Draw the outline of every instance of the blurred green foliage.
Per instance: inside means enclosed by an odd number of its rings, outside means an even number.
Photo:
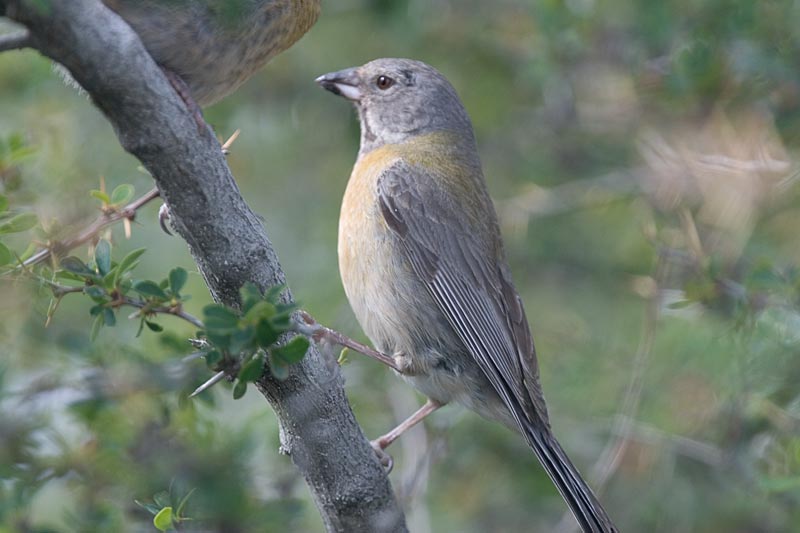
[[[335,268],[338,205],[359,143],[353,109],[314,86],[316,75],[387,56],[414,57],[437,67],[454,83],[473,119],[484,167],[503,225],[508,257],[532,324],[555,433],[589,479],[605,447],[627,436],[601,498],[623,531],[793,531],[800,522],[800,249],[797,238],[800,216],[794,157],[800,144],[800,4],[790,1],[498,0],[343,0],[323,3],[323,16],[311,32],[233,95],[204,113],[221,137],[243,129],[228,161],[247,200],[263,217],[297,298],[321,322],[355,336],[361,335],[344,297]],[[124,319],[89,343],[89,302],[67,299],[46,329],[47,300],[27,283],[1,283],[0,291],[0,531],[130,531],[154,528],[148,504],[176,509],[187,494],[182,527],[227,531],[322,531],[305,486],[278,450],[277,426],[265,402],[253,393],[236,402],[218,391],[187,401],[185,392],[208,376],[205,368],[181,362],[194,328],[164,318],[165,332],[135,339],[137,324]],[[14,210],[37,213],[42,241],[73,233],[96,215],[96,201],[88,196],[102,175],[112,188],[128,182],[145,191],[151,181],[119,147],[108,124],[81,94],[67,87],[34,51],[0,54],[0,191]],[[414,431],[395,444],[393,481],[415,532],[554,531],[565,507],[520,437],[451,406],[433,416],[426,435]],[[344,369],[351,402],[368,436],[382,433],[423,401],[384,369],[353,354]],[[110,236],[120,255],[147,246],[137,272],[149,280],[178,265],[189,272],[185,290],[196,297],[185,308],[197,316],[211,300],[182,243],[159,232],[153,205],[139,212],[130,240],[116,227]],[[24,232],[2,237],[9,250],[21,255],[32,234]]]

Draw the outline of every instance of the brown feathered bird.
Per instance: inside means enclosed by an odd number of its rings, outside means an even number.
[[[320,12],[320,0],[103,0],[106,5],[120,15],[137,33],[152,57],[166,71],[179,77],[185,84],[193,100],[201,106],[213,104],[232,92],[276,55],[287,49],[304,35],[315,24]],[[180,87],[175,86],[179,93],[187,100]],[[176,86],[176,80],[171,77],[171,82]]]

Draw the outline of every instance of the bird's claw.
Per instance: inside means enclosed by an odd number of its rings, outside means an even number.
[[[162,230],[168,235],[172,236],[173,234],[169,229],[168,224],[170,220],[170,215],[169,208],[166,204],[162,204],[159,209],[158,216],[159,224]]]
[[[393,468],[394,462],[392,456],[384,450],[384,448],[381,444],[380,439],[371,442],[372,447],[379,461],[384,468],[387,474],[391,472]]]

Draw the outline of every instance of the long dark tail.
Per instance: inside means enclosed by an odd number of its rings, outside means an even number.
[[[617,529],[589,487],[552,434],[532,427],[525,429],[524,434],[528,443],[535,453],[540,462],[570,508],[580,526],[585,533],[619,533]]]

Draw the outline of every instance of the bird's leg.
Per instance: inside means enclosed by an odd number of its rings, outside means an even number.
[[[390,455],[383,451],[406,431],[414,426],[443,405],[429,398],[424,405],[404,421],[387,433],[371,442],[372,446],[382,465],[390,471],[393,465],[393,461]]]
[[[190,113],[192,113],[198,128],[198,133],[202,133],[208,129],[200,107],[193,97],[189,88],[185,81],[176,73],[162,66],[161,68],[164,74],[176,92],[185,104]]]
[[[395,370],[402,373],[402,368],[396,363],[396,358],[383,353],[352,339],[341,333],[326,327],[318,323],[307,313],[301,312],[302,323],[296,321],[297,330],[301,333],[310,336],[316,341],[325,340],[346,347],[375,359]]]

